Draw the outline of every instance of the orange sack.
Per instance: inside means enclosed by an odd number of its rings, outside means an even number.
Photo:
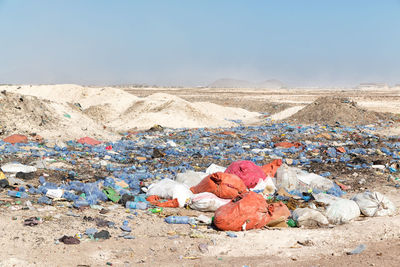
[[[274,143],[276,144],[273,146],[277,147],[281,147],[286,148],[295,147],[297,148],[302,146],[302,144],[298,142],[291,143],[289,142],[282,142],[278,143]]]
[[[160,200],[159,196],[154,195],[147,197],[146,201],[147,200],[150,204],[160,207],[167,207],[174,208],[179,207],[179,204],[178,199],[173,199],[162,202]]]
[[[268,211],[271,217],[270,216],[270,220],[276,220],[281,218],[283,216],[285,221],[290,215],[291,217],[291,213],[287,206],[284,203],[280,202],[276,202],[278,203],[273,203],[268,205]]]
[[[218,229],[226,231],[237,231],[261,228],[265,226],[271,219],[268,209],[268,205],[262,196],[254,192],[250,191],[242,194],[237,197],[227,204],[217,209],[214,216],[214,224]]]
[[[25,135],[16,134],[12,135],[2,140],[5,142],[13,144],[18,143],[26,143],[28,142],[28,138]]]
[[[282,160],[280,159],[276,159],[271,162],[261,167],[264,172],[265,173],[267,177],[274,177],[276,173],[278,168],[282,165]]]
[[[206,192],[212,193],[221,198],[227,199],[231,199],[236,197],[243,192],[247,191],[247,188],[244,183],[239,177],[234,174],[225,173],[221,172],[217,172],[210,175],[204,178],[199,184],[189,189],[195,194]]]

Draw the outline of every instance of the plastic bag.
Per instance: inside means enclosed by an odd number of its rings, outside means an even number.
[[[308,208],[298,208],[293,211],[292,215],[293,219],[297,222],[297,226],[298,226],[311,227],[309,228],[316,227],[327,226],[329,223],[327,218],[320,212],[316,210]]]
[[[170,179],[164,179],[160,181],[149,186],[147,193],[147,196],[151,196],[154,195],[167,199],[178,199],[179,205],[181,207],[183,207],[188,199],[190,199],[193,194],[187,186],[183,184],[177,182]]]
[[[200,183],[202,179],[204,179],[207,175],[207,173],[191,171],[186,171],[188,172],[177,174],[175,181],[187,185],[188,187],[192,187],[195,186]]]
[[[62,189],[47,189],[46,196],[50,198],[61,198],[64,192],[64,190]]]
[[[190,208],[200,211],[215,211],[220,207],[230,202],[232,200],[228,199],[223,199],[218,197],[212,193],[207,192],[203,192],[203,193],[196,194],[192,196],[190,201],[189,204]]]
[[[267,194],[272,194],[276,191],[276,187],[272,179],[272,178],[267,177],[269,178],[264,179],[260,179],[256,186],[253,188],[249,190],[253,191],[257,191],[255,192],[262,191]]]
[[[346,223],[360,216],[360,209],[355,201],[333,196],[328,194],[322,193],[317,194],[313,194],[315,201],[323,203],[328,206],[323,213],[327,218],[330,223],[335,224],[341,224]]]
[[[282,164],[282,160],[280,159],[275,159],[270,163],[266,164],[261,167],[267,177],[274,177],[278,169]]]
[[[339,198],[339,199],[331,203],[327,208],[325,212],[325,215],[330,223],[335,224],[342,224],[347,223],[352,220],[360,216],[360,209],[356,202],[352,200],[345,199]]]
[[[253,188],[256,186],[260,179],[266,179],[266,175],[261,167],[257,165],[250,161],[245,160],[243,161],[236,161],[230,164],[226,170],[225,169],[225,173],[229,173],[237,175],[241,179],[242,179],[247,188]]]
[[[319,193],[317,194],[312,194],[315,200],[315,201],[323,203],[327,205],[329,205],[336,201],[340,199],[338,197],[323,193]]]
[[[210,175],[205,178],[196,186],[189,189],[195,194],[204,192],[208,192],[212,193],[221,198],[227,199],[231,199],[246,191],[247,189],[243,182],[240,178],[233,174],[218,172]]]
[[[335,187],[334,183],[330,180],[319,175],[313,173],[309,173],[298,168],[288,166],[284,163],[277,171],[277,187],[286,189],[289,192],[295,190],[302,192],[306,192],[311,189],[314,191],[326,191],[334,187]]]
[[[1,168],[3,172],[15,173],[20,172],[27,173],[36,172],[37,170],[37,168],[33,166],[24,165],[20,163],[7,163],[3,165],[2,164]]]
[[[211,164],[206,170],[206,174],[210,174],[208,175],[218,172],[225,172],[226,168],[225,167],[214,164]]]
[[[383,216],[394,215],[396,210],[396,206],[384,195],[378,192],[373,192],[368,191],[361,193],[357,194],[352,198],[358,205],[362,214],[369,217],[376,216]]]
[[[265,226],[270,219],[270,216],[268,210],[268,206],[266,202],[262,196],[254,192],[246,192],[240,195],[227,204],[223,206],[216,210],[214,218],[214,224],[218,229],[226,231],[237,231],[261,228]]]

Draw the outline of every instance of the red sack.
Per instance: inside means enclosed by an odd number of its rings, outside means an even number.
[[[282,165],[282,160],[280,159],[276,159],[272,161],[272,162],[262,166],[263,167],[261,167],[267,177],[274,177],[278,168]]]
[[[13,144],[18,143],[27,143],[28,141],[28,140],[27,136],[18,134],[13,134],[15,135],[12,135],[3,139],[3,141],[9,143]]]
[[[150,204],[160,207],[166,207],[175,208],[179,207],[179,204],[178,199],[166,200],[168,201],[161,202],[159,196],[154,195],[147,197],[146,201],[147,200]]]
[[[264,227],[270,219],[270,216],[268,210],[268,205],[262,196],[254,192],[250,191],[242,194],[237,197],[227,204],[217,209],[214,216],[214,224],[218,229],[226,231],[237,231],[255,229]]]
[[[84,137],[79,139],[78,138],[77,142],[82,144],[95,145],[101,144],[101,142],[92,138],[88,137]]]
[[[289,142],[279,142],[281,143],[277,143],[276,142],[275,147],[281,147],[286,148],[295,147],[297,148],[302,146],[302,144],[298,142],[291,143]]]
[[[291,216],[291,213],[287,206],[284,203],[280,202],[276,202],[278,203],[273,203],[268,205],[268,211],[270,215],[270,220],[276,220],[282,217],[284,217],[284,221],[285,220],[290,216]]]
[[[195,194],[204,192],[208,192],[212,193],[221,198],[227,199],[231,199],[236,197],[243,192],[245,192],[247,189],[245,185],[241,179],[237,176],[233,174],[225,173],[221,172],[217,172],[210,175],[204,178],[199,184],[189,189]]]
[[[257,165],[250,161],[244,160],[246,161],[236,161],[230,164],[228,167],[225,171],[225,173],[230,173],[239,176],[247,187],[248,188],[253,188],[256,186],[260,179],[266,179],[266,176],[264,172],[261,167]]]

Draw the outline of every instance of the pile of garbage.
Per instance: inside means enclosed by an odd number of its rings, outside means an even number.
[[[205,223],[226,231],[237,231],[268,227],[285,227],[290,226],[319,227],[347,223],[360,216],[385,216],[395,214],[396,208],[388,198],[378,192],[363,190],[369,184],[368,176],[375,175],[375,182],[385,181],[399,188],[397,175],[399,171],[400,143],[398,137],[382,137],[371,134],[368,127],[358,126],[353,128],[339,125],[333,126],[293,126],[286,124],[273,124],[257,127],[239,127],[227,129],[191,129],[173,130],[155,126],[147,131],[126,133],[119,142],[104,142],[87,137],[73,141],[52,143],[34,136],[12,135],[0,141],[1,172],[0,187],[5,188],[9,197],[27,199],[43,205],[53,205],[61,200],[67,200],[73,208],[95,207],[109,201],[120,204],[131,210],[155,210],[161,215],[163,208],[188,208],[206,213],[212,212],[214,216],[184,217],[165,217],[166,223]],[[349,191],[359,192],[349,197]]]
[[[316,123],[333,125],[337,123],[354,126],[358,124],[366,125],[380,121],[387,121],[395,119],[395,114],[383,113],[366,110],[358,106],[356,102],[348,98],[340,97],[325,96],[317,99],[312,103],[308,105],[290,117],[287,121],[294,123],[305,123],[312,124]]]
[[[298,168],[281,165],[280,159],[260,167],[249,161],[237,161],[225,168],[212,164],[206,173],[196,172],[188,172],[178,175],[176,181],[165,179],[151,185],[146,193],[151,198],[155,196],[171,200],[153,204],[163,207],[167,203],[170,208],[173,201],[176,207],[182,207],[186,205],[195,210],[204,211],[216,211],[212,222],[218,229],[228,231],[236,231],[273,226],[285,227],[286,223],[292,226],[317,227],[347,223],[362,215],[367,216],[380,216],[395,215],[396,206],[386,197],[378,192],[367,191],[354,195],[351,199],[341,198],[344,193],[337,184],[326,178],[315,174],[306,172]],[[221,170],[208,175],[213,170]],[[291,203],[289,207],[283,203]],[[297,203],[293,207],[293,202]]]

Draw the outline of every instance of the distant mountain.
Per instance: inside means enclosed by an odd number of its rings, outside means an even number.
[[[257,84],[258,88],[278,89],[285,87],[285,84],[282,82],[276,79],[269,79],[271,80],[267,80],[261,83]]]
[[[263,81],[265,82],[257,83],[251,82],[243,80],[229,79],[219,79],[212,83],[207,86],[207,87],[212,88],[254,88],[259,89],[263,88],[270,89],[279,89],[284,87],[285,86],[281,81],[274,79]]]
[[[208,85],[208,87],[215,88],[250,88],[254,87],[255,84],[244,80],[228,79],[219,79]]]

